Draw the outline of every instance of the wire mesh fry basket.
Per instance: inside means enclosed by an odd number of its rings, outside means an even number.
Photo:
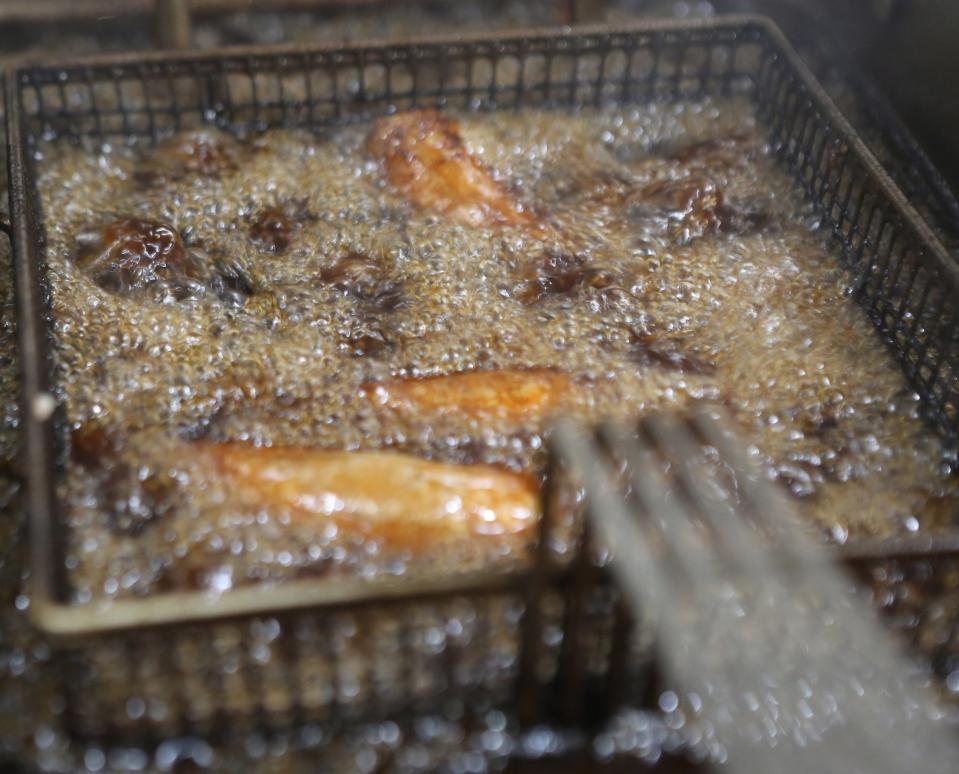
[[[650,661],[648,634],[626,618],[614,589],[584,551],[570,562],[558,562],[545,547],[527,571],[412,581],[296,581],[268,590],[248,588],[228,592],[214,601],[199,591],[120,601],[102,610],[70,603],[56,490],[64,445],[59,415],[34,410],[57,381],[48,329],[43,216],[38,205],[33,150],[45,137],[154,141],[173,131],[211,123],[233,131],[256,132],[275,127],[319,128],[337,123],[362,122],[392,110],[432,106],[455,111],[510,110],[530,106],[558,109],[744,94],[752,100],[774,151],[815,205],[853,279],[856,295],[924,401],[927,419],[952,449],[956,446],[959,403],[959,269],[773,26],[759,17],[733,17],[708,21],[540,32],[391,45],[233,50],[218,53],[124,55],[65,65],[21,67],[7,75],[7,126],[30,493],[33,619],[51,638],[64,686],[70,730],[82,737],[139,739],[247,726],[259,728],[309,721],[349,722],[413,712],[447,703],[514,707],[529,721],[557,716],[573,724],[598,719],[620,702],[640,700]],[[929,655],[942,677],[959,667],[959,531],[908,539],[851,542],[839,551],[875,588],[877,604]],[[548,547],[553,523],[547,491],[539,544]]]

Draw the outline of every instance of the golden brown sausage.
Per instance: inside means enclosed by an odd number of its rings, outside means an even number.
[[[429,461],[408,455],[384,452],[346,452],[287,447],[262,448],[242,443],[195,442],[195,447],[239,500],[255,507],[288,512],[295,521],[315,524],[318,533],[333,523],[338,529],[378,541],[386,549],[422,552],[434,546],[478,540],[524,545],[538,519],[538,491],[533,477],[485,465],[458,465]]]
[[[427,418],[460,417],[486,421],[501,420],[527,423],[542,420],[557,408],[570,386],[570,377],[561,372],[545,368],[530,369],[507,369],[463,372],[433,377],[397,379],[364,385],[364,391],[378,405],[415,416],[423,416]]]

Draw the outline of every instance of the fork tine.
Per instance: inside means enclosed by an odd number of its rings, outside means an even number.
[[[831,563],[810,536],[802,531],[790,504],[762,475],[758,465],[748,459],[719,421],[715,412],[699,412],[694,416],[693,423],[701,437],[716,449],[735,474],[745,503],[773,536],[777,555],[782,555],[791,566],[795,578],[813,594],[815,609],[822,616],[841,616],[844,629],[860,642],[870,644],[857,653],[863,665],[870,664],[875,668],[873,680],[882,680],[901,673],[905,662],[898,653],[894,641],[886,636],[873,612],[851,594],[843,593],[849,587],[840,568]],[[870,741],[855,757],[858,764],[871,763],[873,771],[887,771],[890,763],[872,753],[886,748],[880,728],[865,722],[857,729],[861,739]],[[930,738],[930,750],[942,744],[934,732]]]
[[[704,483],[700,475],[693,468],[691,463],[701,452],[699,446],[688,429],[673,416],[657,415],[647,419],[645,424],[659,447],[673,463],[677,475],[698,514],[717,536],[723,548],[717,547],[717,553],[722,550],[743,570],[759,579],[775,577],[775,570],[769,561],[764,547],[755,531],[747,527],[728,499],[717,497]]]
[[[694,587],[712,587],[717,580],[715,563],[703,560],[708,558],[708,547],[696,547],[689,528],[693,526],[693,520],[690,515],[674,497],[669,496],[669,485],[654,451],[645,443],[641,443],[620,427],[605,424],[600,427],[600,435],[609,447],[626,461],[632,498],[642,514],[646,523],[657,530],[663,537],[676,562],[675,566],[666,558],[664,563],[668,571],[675,575],[676,566]]]
[[[717,411],[698,411],[693,418],[693,425],[702,438],[717,450],[736,478],[743,502],[751,512],[751,516],[772,540],[772,548],[782,559],[780,566],[822,591],[827,586],[832,594],[835,590],[834,577],[829,577],[824,588],[822,576],[842,576],[840,571],[824,562],[823,554],[811,537],[801,529],[793,507],[779,491],[764,478],[758,465],[747,458],[740,446],[723,427]]]
[[[858,604],[853,595],[835,593],[849,586],[841,569],[829,562],[812,538],[801,529],[790,503],[762,475],[758,465],[748,459],[739,446],[729,435],[713,412],[698,412],[693,419],[696,429],[709,444],[715,447],[736,476],[744,502],[774,541],[773,549],[781,559],[782,572],[789,572],[828,605],[844,609],[848,616],[846,625],[862,632],[874,629],[878,631],[878,623],[868,608]]]
[[[956,755],[954,740],[944,729],[922,725],[918,710],[934,707],[920,683],[909,684],[909,669],[874,617],[844,598],[840,570],[831,566],[817,544],[790,519],[791,507],[728,437],[714,416],[700,413],[687,423],[661,418],[646,421],[638,438],[621,427],[600,427],[601,445],[568,422],[555,428],[550,442],[561,460],[587,490],[587,519],[595,538],[613,550],[610,568],[638,618],[654,612],[659,652],[673,678],[713,702],[704,718],[719,732],[717,739],[738,771],[816,771],[825,774],[891,774],[909,769],[916,761],[935,761],[930,770],[951,772]],[[713,446],[736,480],[740,502],[722,499],[700,476],[696,460],[703,442]],[[739,520],[748,518],[775,536],[777,562],[773,562],[756,530]],[[690,527],[695,518],[710,529],[710,539],[699,543]],[[673,475],[662,473],[663,460],[671,460],[683,497],[672,495]],[[822,700],[808,705],[802,683],[816,686]],[[610,469],[609,459],[624,467],[628,498],[622,496],[624,480]],[[794,566],[794,577],[778,565],[781,551]],[[868,694],[862,686],[864,680],[874,682]]]
[[[772,562],[756,531],[746,526],[742,517],[728,500],[718,497],[705,485],[692,464],[702,445],[686,425],[671,416],[662,415],[650,418],[646,423],[651,436],[655,438],[661,451],[674,462],[678,478],[684,486],[692,505],[713,530],[723,547],[714,546],[716,552],[725,551],[726,558],[736,562],[738,585],[741,591],[764,590],[768,602],[753,613],[778,622],[786,611],[780,607],[792,597],[784,575]],[[856,765],[868,760],[867,770],[878,772],[887,770],[882,761],[871,758],[871,751],[861,751],[851,739],[841,736],[829,740],[823,749],[814,755],[818,771],[824,772],[850,772],[863,770]],[[734,660],[726,665],[727,675],[722,678],[730,687],[751,685],[754,669],[770,676],[782,675],[781,666],[771,661],[747,665]],[[741,476],[745,469],[738,454],[733,469],[737,486],[754,486]],[[720,431],[713,422],[700,437],[710,443]],[[761,760],[765,754],[761,751],[738,748],[738,754],[746,758],[754,756]],[[715,447],[723,463],[728,463],[729,443]],[[709,620],[705,619],[705,632],[709,632]],[[824,759],[821,754],[827,747],[828,754]]]
[[[587,493],[587,510],[592,517],[590,522],[600,538],[610,548],[616,550],[616,559],[611,570],[618,575],[624,592],[632,604],[634,612],[643,611],[644,605],[666,599],[669,591],[663,574],[656,570],[658,562],[649,549],[640,528],[603,465],[601,451],[591,439],[568,421],[558,423],[553,431],[552,439],[567,470],[576,470]]]
[[[724,461],[733,471],[741,492],[753,510],[753,515],[760,520],[763,528],[772,530],[771,538],[783,540],[787,547],[792,544],[796,525],[789,515],[793,508],[778,491],[763,478],[759,466],[747,459],[741,448],[729,435],[722,425],[719,412],[700,410],[693,415],[693,424],[701,438],[716,449]]]
[[[723,586],[722,568],[713,558],[709,545],[697,546],[692,534],[693,520],[681,501],[671,496],[668,478],[662,471],[662,461],[645,440],[641,441],[622,428],[606,423],[600,426],[598,433],[603,445],[616,461],[625,463],[627,491],[616,493],[637,530],[638,555],[658,582],[646,584],[643,595],[646,612],[653,611],[662,641],[671,643],[671,659],[685,664],[682,671],[704,674],[703,661],[707,658],[698,638],[687,636],[691,618],[698,618],[701,610],[713,611],[717,608],[708,601],[714,590]],[[632,543],[615,543],[612,569],[624,556],[637,550]],[[599,523],[609,517],[598,508],[592,514]],[[650,538],[660,538],[650,548]]]
[[[664,611],[659,618],[659,642],[666,665],[675,677],[685,681],[688,688],[737,701],[744,687],[754,684],[758,668],[762,672],[763,665],[737,660],[724,664],[722,655],[713,652],[713,645],[723,642],[724,620],[731,612],[725,601],[738,599],[738,595],[726,596],[732,580],[742,586],[743,576],[733,575],[719,557],[715,540],[695,541],[691,533],[697,516],[690,512],[690,503],[685,499],[671,496],[667,476],[661,472],[667,458],[651,432],[635,437],[621,427],[605,425],[600,428],[600,437],[626,461],[631,489],[631,505],[642,513],[645,523],[664,537],[674,563],[681,565],[688,593],[684,600],[691,605],[679,605],[675,595],[659,602]],[[727,738],[724,743],[734,745],[737,759],[750,760],[754,765],[743,770],[771,770],[771,751],[758,746],[742,746],[742,740]],[[670,556],[665,556],[662,563],[669,567]],[[849,774],[852,768],[835,770]],[[823,769],[823,774],[831,774],[832,770]]]

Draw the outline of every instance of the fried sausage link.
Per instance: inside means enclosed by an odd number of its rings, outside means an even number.
[[[408,455],[383,452],[346,452],[287,447],[262,448],[242,443],[194,442],[195,449],[207,459],[235,496],[252,507],[288,512],[296,522],[315,524],[318,533],[333,524],[338,530],[355,533],[380,543],[385,549],[422,552],[439,545],[462,544],[477,539],[502,543],[525,543],[538,519],[538,493],[533,477],[483,465],[458,465],[428,461]]]
[[[376,404],[414,416],[437,418],[456,416],[485,421],[498,420],[529,423],[543,419],[557,408],[570,386],[570,379],[567,374],[547,368],[529,369],[505,369],[481,371],[470,371],[432,377],[397,379],[364,385],[364,390]]]

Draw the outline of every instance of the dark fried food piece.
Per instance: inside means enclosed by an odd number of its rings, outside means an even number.
[[[666,154],[668,158],[679,162],[685,165],[702,166],[713,168],[727,167],[755,157],[758,149],[758,142],[756,136],[745,132],[741,132],[674,147]]]
[[[382,160],[389,182],[403,193],[417,207],[434,212],[462,224],[476,227],[492,225],[520,226],[539,231],[541,227],[540,219],[513,196],[505,186],[495,180],[484,166],[470,155],[461,138],[458,123],[434,110],[411,110],[375,120],[367,145],[371,154]]]
[[[566,194],[593,208],[600,208],[622,215],[636,223],[642,230],[665,235],[678,244],[685,244],[711,233],[748,234],[765,227],[770,219],[766,213],[749,211],[728,203],[720,186],[711,179],[700,174],[677,178],[666,177],[640,187],[630,176],[614,171],[601,169],[569,180],[566,185]],[[659,160],[655,171],[662,173],[663,162]]]
[[[627,175],[603,169],[599,169],[587,174],[581,174],[567,180],[563,192],[565,196],[586,201],[591,204],[611,208],[618,208],[628,202],[635,189],[633,182]]]
[[[657,181],[646,186],[639,192],[640,214],[662,219],[666,232],[679,244],[686,244],[705,235],[718,232],[744,234],[760,228],[768,222],[768,217],[761,213],[743,213],[726,204],[721,188],[707,178],[693,176],[676,180],[670,179]]]
[[[483,465],[464,466],[428,461],[408,455],[390,453],[327,451],[302,448],[263,448],[241,443],[212,443],[201,441],[193,443],[194,452],[209,462],[237,499],[259,509],[287,512],[299,524],[315,525],[318,534],[333,524],[341,531],[358,534],[389,549],[424,552],[441,545],[467,544],[478,539],[521,548],[531,535],[538,517],[538,490],[533,477]]]
[[[177,231],[165,223],[135,218],[126,218],[78,235],[77,265],[101,288],[119,295],[132,295],[151,290],[158,291],[179,300],[189,297],[201,297],[211,291],[222,302],[236,306],[241,305],[257,291],[256,283],[246,268],[238,261],[222,255],[210,254],[196,246],[186,247]]]
[[[653,183],[643,188],[640,194],[642,202],[652,210],[655,215],[665,217],[669,233],[677,242],[684,244],[706,234],[718,231],[721,223],[720,211],[723,205],[722,193],[715,184],[705,178],[687,178],[679,180],[664,180]]]
[[[393,279],[382,261],[355,250],[350,250],[320,272],[317,279],[320,284],[331,286],[357,302],[354,311],[355,323],[340,336],[339,351],[354,357],[374,357],[392,347],[393,342],[381,317],[404,305],[405,298],[401,281]]]
[[[197,270],[190,260],[180,235],[174,228],[164,223],[136,218],[125,218],[94,229],[78,236],[77,265],[101,288],[117,294],[127,294],[144,289],[153,284],[176,285],[197,277]]]
[[[352,357],[360,358],[367,357],[374,357],[389,349],[392,345],[392,341],[379,326],[364,325],[350,331],[339,340],[339,347],[340,351]]]
[[[236,261],[231,261],[224,258],[218,258],[213,263],[213,272],[209,282],[209,287],[220,300],[229,305],[240,306],[251,296],[256,292],[256,285],[246,269]]]
[[[283,253],[292,242],[294,233],[301,224],[310,217],[305,201],[292,201],[279,206],[265,208],[251,216],[249,220],[249,235],[252,240],[271,252],[278,254]]]
[[[116,429],[96,423],[87,423],[71,433],[71,457],[98,480],[97,495],[108,517],[111,530],[122,535],[138,535],[150,524],[168,514],[175,504],[176,483],[167,471],[156,470],[147,465],[133,464],[122,455],[123,437]]]
[[[698,375],[712,375],[715,371],[715,365],[698,357],[694,354],[681,348],[682,342],[674,337],[659,337],[652,333],[646,332],[640,333],[633,331],[629,339],[629,346],[634,358],[645,365],[650,365],[673,371]]]
[[[283,253],[287,248],[291,241],[295,223],[283,210],[276,208],[268,208],[251,219],[249,225],[249,234],[251,239],[274,253]]]
[[[773,222],[769,213],[761,211],[746,211],[727,206],[721,209],[721,218],[720,229],[723,233],[744,235],[757,233],[764,230]]]
[[[101,469],[109,465],[114,458],[118,455],[121,444],[121,440],[118,434],[105,425],[89,422],[72,431],[70,438],[70,454],[74,462],[90,470]]]
[[[613,276],[607,271],[589,266],[586,259],[580,255],[554,250],[547,250],[543,255],[526,266],[519,281],[513,290],[513,296],[524,303],[531,304],[550,296],[570,294],[584,288],[590,288],[602,291],[611,288],[616,284]]]
[[[662,167],[664,162],[672,162],[692,170],[715,173],[754,159],[763,152],[762,140],[757,133],[745,131],[732,133],[703,140],[661,143],[651,146],[641,142],[627,142],[611,143],[608,147],[614,157],[629,166],[651,168]]]
[[[352,291],[369,287],[382,280],[385,274],[382,264],[366,254],[355,250],[349,250],[332,264],[321,271],[320,276],[321,281],[328,283],[341,290]]]
[[[149,181],[156,177],[174,180],[193,175],[201,177],[215,177],[238,168],[241,145],[236,138],[216,128],[205,127],[200,129],[179,132],[161,141],[140,171],[141,180]]]
[[[332,264],[321,271],[319,277],[320,281],[348,294],[354,298],[369,305],[373,309],[385,312],[401,307],[405,301],[402,285],[399,281],[392,279],[383,262],[361,252],[350,250]]]
[[[571,379],[566,373],[546,368],[529,369],[507,369],[463,372],[440,376],[389,380],[362,386],[365,394],[378,405],[416,417],[438,418],[449,417],[464,417],[481,421],[498,420],[529,423],[539,422],[556,410],[571,387]]]

